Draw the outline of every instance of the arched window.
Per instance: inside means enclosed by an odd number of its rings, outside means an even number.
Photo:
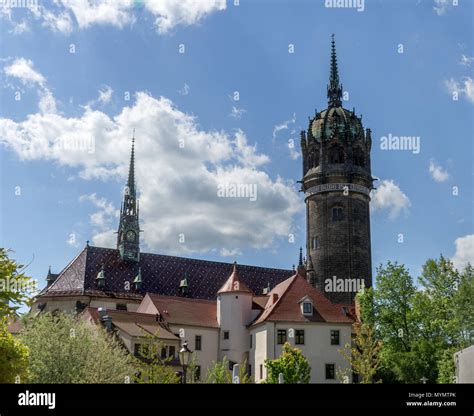
[[[331,218],[333,222],[342,221],[344,218],[343,212],[343,208],[341,207],[333,207],[331,213],[332,211],[332,215]]]
[[[329,149],[329,163],[332,164],[340,164],[344,163],[344,152],[342,146],[336,145]]]
[[[311,239],[311,249],[314,250],[318,249],[320,246],[320,244],[319,237],[316,236]]]
[[[353,159],[354,165],[360,166],[363,167],[365,166],[365,156],[363,150],[358,147],[354,149],[353,154]]]
[[[317,149],[315,154],[314,155],[313,163],[313,167],[318,167],[319,165],[319,149]]]

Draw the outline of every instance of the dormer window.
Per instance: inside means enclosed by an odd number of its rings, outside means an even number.
[[[303,314],[306,315],[312,315],[313,306],[311,302],[307,301],[306,301],[302,303]]]
[[[302,315],[308,316],[312,316],[313,314],[313,301],[309,296],[305,296],[297,303],[299,303],[301,310]]]

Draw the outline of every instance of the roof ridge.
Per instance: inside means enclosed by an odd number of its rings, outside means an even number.
[[[282,294],[278,298],[275,303],[274,303],[270,306],[270,310],[268,314],[265,319],[266,321],[270,317],[287,293],[296,280],[296,278],[300,275],[296,274],[288,278],[287,280],[292,279]],[[271,294],[273,290],[274,290],[280,285],[287,281],[285,280],[277,285],[270,293]]]
[[[144,296],[149,295],[151,299],[152,298],[155,297],[166,298],[170,298],[182,301],[190,301],[198,303],[205,303],[214,304],[218,301],[214,300],[207,299],[193,298],[185,298],[178,296],[164,295],[156,293],[148,292]]]
[[[188,257],[178,256],[174,256],[165,254],[141,252],[140,255],[144,255],[159,256],[173,258],[182,259],[190,261],[194,261],[204,263],[213,263],[223,265],[227,265],[232,266],[232,263],[225,262],[221,261],[209,260],[192,258]],[[271,268],[273,267],[258,266],[247,264],[239,264],[239,268],[245,267],[270,270],[285,271],[291,271],[291,269]],[[89,246],[89,248],[94,249],[113,251],[118,251],[118,249],[109,248],[96,246]]]

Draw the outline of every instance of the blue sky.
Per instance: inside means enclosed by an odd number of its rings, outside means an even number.
[[[363,115],[364,127],[373,129],[372,172],[379,179],[371,205],[373,267],[390,259],[406,264],[416,277],[426,259],[441,254],[452,258],[459,267],[474,258],[473,191],[473,2],[465,1],[454,7],[451,1],[365,1],[363,12],[350,8],[327,8],[324,1],[283,0],[229,1],[178,2],[180,7],[168,7],[168,0],[158,6],[145,1],[103,1],[101,7],[77,0],[63,3],[39,2],[39,10],[3,9],[0,30],[0,149],[1,155],[0,246],[14,249],[14,255],[42,285],[49,265],[58,273],[83,247],[87,239],[97,245],[113,245],[121,194],[127,176],[131,131],[136,128],[137,172],[142,224],[142,247],[145,251],[290,269],[297,260],[299,245],[305,246],[303,198],[295,181],[300,180],[299,131],[308,127],[308,117],[327,106],[326,87],[329,71],[330,35],[335,32],[341,81],[350,98],[343,105]],[[219,182],[257,183],[259,196],[256,202],[245,200],[216,200],[213,190]],[[420,136],[420,152],[380,149],[382,136]],[[297,148],[289,151],[288,140],[293,139]]]

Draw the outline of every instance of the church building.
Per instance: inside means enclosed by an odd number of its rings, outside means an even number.
[[[128,177],[122,202],[115,249],[87,245],[58,275],[48,271],[47,286],[35,300],[33,311],[65,311],[77,313],[93,322],[106,325],[117,333],[130,353],[137,355],[146,335],[156,335],[166,345],[164,355],[175,359],[182,342],[186,340],[196,357],[200,378],[215,361],[226,357],[231,364],[247,362],[248,371],[257,383],[266,379],[264,360],[278,358],[285,341],[301,349],[311,363],[311,382],[337,382],[336,370],[347,370],[348,364],[338,351],[350,342],[352,325],[356,318],[354,301],[357,290],[371,284],[371,257],[369,196],[373,181],[370,164],[371,132],[363,129],[361,117],[342,107],[343,89],[339,79],[334,37],[332,43],[329,84],[327,88],[328,108],[310,117],[308,130],[301,132],[303,176],[301,181],[306,207],[306,257],[301,250],[297,270],[268,268],[140,252],[139,206],[135,177],[135,138],[132,143]]]

